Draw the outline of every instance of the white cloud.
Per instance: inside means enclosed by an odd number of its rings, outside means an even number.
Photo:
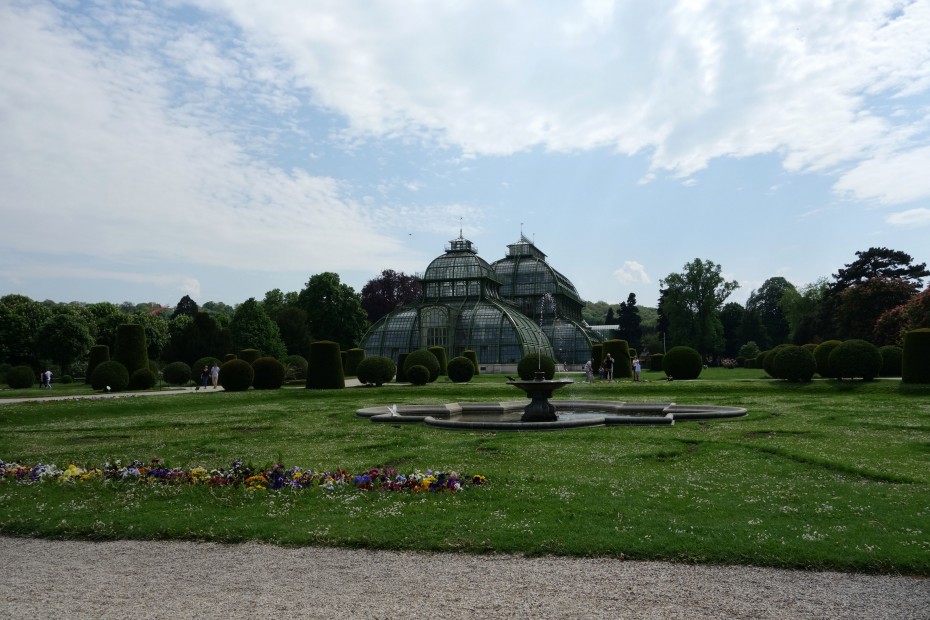
[[[625,261],[622,266],[614,271],[615,278],[620,282],[625,284],[636,283],[642,283],[649,284],[651,280],[643,265],[636,261]]]
[[[890,214],[886,219],[886,222],[895,226],[914,227],[930,225],[930,209],[924,208],[918,208]]]
[[[888,154],[880,154],[871,159],[862,162],[841,177],[835,186],[836,190],[859,200],[876,201],[885,204],[901,204],[930,197],[930,145],[908,151]]]

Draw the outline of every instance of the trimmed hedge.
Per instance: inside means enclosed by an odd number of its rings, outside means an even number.
[[[836,374],[831,368],[829,364],[829,359],[830,355],[835,348],[842,343],[838,340],[828,340],[819,344],[813,352],[817,366],[817,374],[824,378],[836,378]]]
[[[465,350],[462,355],[472,361],[474,368],[474,376],[480,375],[480,368],[478,360],[476,351],[472,350]]]
[[[146,339],[143,324],[122,324],[117,327],[114,352],[112,359],[122,364],[130,374],[141,368],[148,368],[148,360]]]
[[[383,356],[372,356],[364,358],[360,361],[356,369],[356,376],[361,383],[371,385],[380,386],[391,381],[396,373],[396,367],[391,359]]]
[[[110,356],[109,347],[106,345],[95,345],[91,347],[89,354],[88,363],[85,375],[85,383],[90,384],[90,378],[96,366],[105,361],[110,361]]]
[[[601,366],[605,357],[604,352],[603,343],[596,343],[592,345],[592,349],[591,356],[593,360],[593,370],[596,375]]]
[[[906,332],[904,338],[904,344],[902,358],[902,383],[925,384],[930,383],[930,328],[921,328]]]
[[[413,382],[407,370],[413,366],[418,365],[426,367],[429,372],[429,378],[428,382],[435,382],[440,373],[440,366],[439,361],[433,353],[429,350],[424,348],[416,350],[408,354],[404,362],[405,375],[410,382]]]
[[[253,382],[255,374],[251,364],[243,359],[237,359],[226,362],[220,367],[219,380],[219,384],[227,391],[232,392],[247,391]]]
[[[885,377],[898,377],[902,376],[902,368],[903,348],[895,345],[887,345],[879,348],[883,361],[880,376]]]
[[[703,361],[698,351],[690,347],[684,346],[676,346],[669,350],[665,355],[663,359],[663,370],[668,377],[678,380],[684,380],[697,379],[700,375],[703,368]]]
[[[409,353],[404,352],[399,354],[397,363],[396,380],[399,383],[406,382],[408,381],[405,373],[405,363]]]
[[[650,354],[649,361],[649,370],[652,371],[659,372],[663,370],[663,362],[664,354],[660,353]]]
[[[156,385],[157,381],[157,377],[153,371],[147,367],[138,369],[130,375],[129,379],[128,388],[132,390],[145,390],[150,389]]]
[[[286,379],[291,380],[305,380],[307,375],[308,363],[306,359],[300,355],[288,355],[284,360]]]
[[[632,366],[629,346],[627,341],[618,339],[611,339],[603,343],[604,358],[609,353],[614,358],[613,375],[613,379],[632,378]]]
[[[63,384],[72,384],[74,381],[73,377],[70,375],[63,375],[60,382]]]
[[[407,367],[406,372],[407,378],[410,383],[414,385],[421,386],[429,382],[431,374],[431,371],[426,367],[418,364],[414,364]]]
[[[258,359],[262,356],[261,352],[257,349],[253,348],[246,348],[238,352],[237,358],[245,361],[250,364],[254,363]]]
[[[774,376],[780,379],[795,382],[810,382],[816,371],[816,362],[812,353],[808,349],[794,345],[781,345],[773,350],[773,355],[769,356],[774,358],[773,366]]]
[[[346,376],[356,376],[358,364],[365,358],[365,353],[364,349],[358,348],[353,348],[346,351],[345,363],[345,367],[344,371]]]
[[[843,342],[831,351],[828,362],[830,370],[839,379],[860,377],[865,381],[871,380],[880,374],[883,364],[881,353],[875,345],[864,340],[858,339],[851,339]]]
[[[94,370],[91,379],[91,385],[94,390],[103,390],[109,387],[111,391],[121,391],[125,390],[129,383],[129,374],[125,366],[121,363],[114,360],[110,360],[99,364]]]
[[[310,358],[308,362],[308,368],[306,384],[306,389],[345,389],[345,382],[343,370],[342,354],[339,343],[331,341],[317,341],[310,344]]]
[[[171,385],[183,385],[188,383],[191,379],[191,368],[184,362],[177,361],[169,364],[163,369],[162,374],[165,381]]]
[[[518,376],[524,381],[535,379],[535,373],[539,370],[544,371],[544,378],[548,380],[552,380],[555,373],[555,364],[553,360],[547,356],[536,353],[529,353],[519,361],[517,369]]]
[[[453,382],[460,383],[466,383],[471,381],[475,373],[475,366],[471,359],[464,356],[459,356],[451,359],[448,364],[447,371],[448,376]]]
[[[439,363],[439,375],[443,376],[447,375],[447,370],[448,360],[445,348],[441,346],[432,346],[427,348],[436,358]]]
[[[29,365],[20,365],[12,368],[7,372],[6,379],[7,385],[13,389],[23,389],[30,388],[35,384],[37,379],[36,372]]]
[[[768,351],[764,359],[763,368],[768,375],[774,378],[784,379],[785,377],[780,377],[775,366],[775,361],[779,353],[788,347],[793,346],[789,344],[780,344]]]
[[[232,360],[237,359],[237,355],[232,353],[228,353],[223,356],[222,363],[224,363]]]
[[[278,389],[283,385],[285,378],[285,366],[280,361],[273,357],[269,356],[257,358],[251,365],[254,373],[252,384],[255,390],[263,390]]]

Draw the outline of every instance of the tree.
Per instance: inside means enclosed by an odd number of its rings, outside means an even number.
[[[740,285],[735,281],[726,281],[721,274],[721,267],[709,260],[696,259],[685,265],[683,273],[672,273],[659,282],[665,294],[659,298],[663,313],[669,323],[669,336],[676,346],[690,346],[705,355],[719,353],[723,347],[723,329],[719,316],[721,307],[729,295]]]
[[[85,356],[94,344],[94,339],[88,327],[88,322],[81,314],[74,310],[62,307],[40,325],[35,334],[35,350],[40,356],[49,358],[55,361],[60,367],[62,375],[69,374],[73,362]]]
[[[586,301],[582,309],[582,319],[589,325],[602,325],[604,317],[609,307],[608,302],[600,301],[594,302]]]
[[[766,280],[758,290],[752,291],[746,304],[746,311],[757,313],[763,329],[763,333],[753,338],[764,349],[769,349],[779,344],[787,343],[790,331],[790,326],[785,315],[781,302],[786,292],[796,290],[794,286],[783,277],[774,277]]]
[[[311,337],[307,313],[301,308],[288,305],[281,309],[274,318],[279,330],[281,338],[289,355],[299,355],[305,358],[309,357]]]
[[[419,300],[422,295],[422,286],[415,276],[385,268],[378,277],[368,281],[361,290],[361,304],[367,315],[368,320],[373,323],[397,308],[414,303]]]
[[[614,312],[613,307],[608,307],[606,315],[603,324],[606,325],[612,325],[616,324],[616,318]]]
[[[114,348],[116,335],[116,331],[119,325],[126,322],[127,316],[120,308],[114,304],[106,302],[99,302],[87,306],[86,310],[91,316],[93,320],[93,325],[91,330],[92,334],[96,341],[96,344],[107,345],[112,351]]]
[[[843,290],[839,295],[839,302],[836,314],[837,322],[837,329],[841,339],[858,339],[871,341],[877,321],[882,314],[911,300],[914,296],[913,286],[908,280],[877,276],[863,282],[855,284]]]
[[[789,342],[800,345],[810,343],[816,343],[823,339],[828,330],[824,328],[822,307],[829,288],[829,283],[825,278],[821,278],[816,281],[805,286],[798,290],[786,290],[780,302],[784,314],[789,326]]]
[[[162,355],[166,362],[182,361],[190,365],[203,357],[210,356],[220,358],[227,353],[231,353],[234,349],[233,343],[228,331],[219,327],[215,319],[209,314],[199,311],[196,316],[192,319],[186,315],[172,321],[172,335],[170,341]],[[183,325],[180,329],[174,329],[173,324],[180,321]]]
[[[261,303],[264,312],[273,320],[277,321],[278,315],[287,308],[293,308],[297,307],[297,302],[298,292],[293,292],[283,293],[280,289],[276,288],[265,293],[264,299]]]
[[[260,303],[254,298],[250,298],[238,306],[230,324],[229,329],[234,345],[237,350],[252,348],[259,350],[265,356],[281,359],[286,355],[286,350],[281,338],[278,326],[265,312]]]
[[[920,288],[922,279],[930,275],[925,263],[912,265],[913,258],[907,253],[882,247],[878,248],[871,247],[865,252],[858,251],[854,254],[859,258],[834,274],[834,281],[830,288],[836,293],[876,277],[881,277],[904,281],[910,284],[914,295]]]
[[[627,341],[630,347],[639,351],[642,339],[642,322],[638,308],[635,293],[630,293],[626,301],[620,303],[617,319],[618,323],[618,338]]]
[[[150,360],[159,359],[163,351],[170,341],[169,321],[158,314],[151,314],[147,312],[136,312],[125,317],[125,322],[133,324],[141,324],[144,330],[147,346],[147,355]]]
[[[356,347],[367,327],[366,313],[361,305],[360,298],[350,286],[342,284],[337,273],[325,272],[311,277],[305,287],[298,295],[298,304],[308,315],[311,332],[317,340],[326,340],[338,342],[343,350]]]
[[[192,318],[196,317],[199,311],[198,305],[191,299],[189,295],[184,295],[179,301],[170,319],[174,320],[182,316],[189,316]]]
[[[37,362],[33,344],[34,337],[38,329],[52,314],[50,309],[26,296],[12,294],[0,297],[0,362],[17,365]]]
[[[738,354],[740,346],[744,341],[742,333],[742,329],[746,311],[744,307],[736,302],[730,302],[725,304],[721,310],[720,317],[723,333],[724,345],[723,350],[723,354],[728,357],[734,357]]]

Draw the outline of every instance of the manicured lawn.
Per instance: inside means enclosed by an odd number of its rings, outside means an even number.
[[[488,476],[489,484],[454,495],[305,491],[247,492],[241,488],[173,487],[98,482],[26,485],[0,481],[0,533],[55,537],[126,538],[178,538],[229,541],[252,539],[291,545],[316,544],[386,548],[587,555],[930,575],[930,388],[902,388],[898,381],[786,383],[763,379],[761,370],[707,369],[698,382],[661,381],[658,374],[644,372],[645,383],[576,384],[558,392],[558,397],[732,405],[748,408],[747,418],[677,424],[671,427],[614,427],[543,433],[445,431],[419,426],[376,425],[353,414],[360,407],[397,403],[519,400],[521,395],[498,376],[482,376],[467,386],[441,382],[420,388],[393,385],[332,391],[310,391],[298,388],[234,394],[211,391],[161,397],[0,405],[0,458],[8,462],[101,465],[106,461],[160,458],[171,466],[218,468],[240,459],[260,467],[278,462],[318,470],[390,467],[404,472],[427,468]]]

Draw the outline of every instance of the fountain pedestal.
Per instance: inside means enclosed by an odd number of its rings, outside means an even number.
[[[521,422],[548,422],[558,420],[555,407],[549,403],[549,399],[556,390],[574,382],[570,380],[545,380],[543,371],[537,371],[534,380],[507,381],[507,383],[524,391],[532,401],[524,409],[524,413],[521,418]]]

